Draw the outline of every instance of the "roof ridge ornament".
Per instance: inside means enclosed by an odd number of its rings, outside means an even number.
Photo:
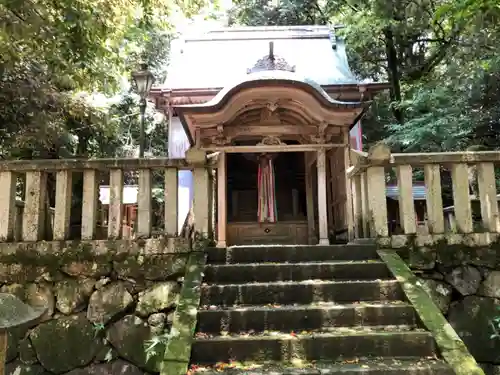
[[[270,40],[269,45],[269,54],[258,60],[252,68],[247,69],[247,74],[264,71],[280,70],[283,71],[295,72],[295,66],[291,66],[285,59],[274,54],[274,42]]]

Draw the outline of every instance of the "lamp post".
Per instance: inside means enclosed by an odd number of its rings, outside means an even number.
[[[145,142],[145,113],[147,105],[147,98],[155,79],[152,73],[148,70],[148,66],[145,62],[140,64],[140,69],[132,74],[132,76],[135,82],[137,87],[137,91],[140,97],[140,106],[139,104],[141,118],[140,121],[140,127],[139,150],[139,157],[142,158],[144,157]]]

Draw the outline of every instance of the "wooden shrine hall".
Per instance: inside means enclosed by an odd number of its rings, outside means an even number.
[[[376,93],[386,88],[385,84],[359,83],[349,69],[344,44],[332,28],[317,26],[277,27],[227,28],[192,36],[185,36],[175,41],[169,74],[163,87],[155,92],[158,106],[167,111],[170,117],[169,141],[180,157],[189,148],[203,151],[217,158],[215,236],[218,246],[245,244],[329,244],[332,239],[344,235],[352,216],[350,193],[346,176],[350,152],[350,130],[362,117]]]

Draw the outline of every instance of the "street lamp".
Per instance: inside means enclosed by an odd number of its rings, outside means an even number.
[[[145,113],[147,105],[147,98],[155,79],[152,73],[148,69],[148,63],[141,63],[139,71],[132,73],[132,76],[135,82],[137,87],[137,91],[140,97],[140,116],[141,114],[140,126],[139,155],[140,159],[144,157],[145,140]]]

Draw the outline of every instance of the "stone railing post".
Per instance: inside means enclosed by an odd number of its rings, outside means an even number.
[[[382,143],[380,143],[373,146],[368,153],[368,159],[369,165],[366,170],[368,193],[368,198],[370,221],[370,230],[372,236],[385,237],[389,236],[388,227],[388,219],[386,195],[386,188],[385,167],[390,161],[390,150],[388,146]]]
[[[177,168],[166,168],[165,171],[164,181],[165,187],[165,206],[164,210],[165,232],[166,236],[176,236],[178,232],[178,172]]]
[[[56,177],[56,187],[55,208],[54,223],[53,236],[54,240],[65,240],[69,238],[70,230],[70,216],[72,200],[72,170],[62,170],[57,172]]]
[[[472,212],[469,189],[468,170],[467,164],[463,163],[453,164],[451,168],[453,191],[453,197],[455,210],[455,214],[457,226],[457,230],[462,233],[471,233],[473,229]]]
[[[47,173],[40,171],[30,171],[26,173],[26,183],[25,204],[23,212],[22,237],[24,241],[37,241],[43,239],[45,227],[45,214],[47,185]]]
[[[124,188],[123,181],[123,173],[121,169],[112,169],[110,172],[110,194],[108,224],[108,239],[120,239],[122,236],[122,226],[123,188]]]
[[[195,231],[206,236],[210,235],[210,208],[209,175],[208,176],[206,152],[198,149],[192,148],[186,152],[186,161],[193,166],[193,178],[194,192],[193,207],[195,226]]]
[[[396,168],[397,181],[399,194],[398,196],[399,214],[399,218],[401,226],[405,234],[416,234],[417,228],[415,206],[413,194],[413,174],[411,165],[398,165]]]
[[[136,234],[137,238],[150,238],[152,231],[152,188],[151,169],[139,169],[138,189],[137,204],[138,204],[137,217],[137,223]]]
[[[4,172],[0,172],[0,242],[5,241],[10,241],[14,240],[17,214],[16,199],[16,189],[17,175],[10,171],[6,171]]]
[[[444,218],[442,194],[441,183],[440,164],[426,164],[424,167],[424,173],[426,192],[427,223],[430,234],[440,234],[444,233]]]
[[[496,184],[494,168],[494,163],[479,163],[477,166],[477,175],[479,196],[481,207],[481,214],[483,227],[490,232],[496,233],[500,232],[500,225],[497,194],[496,191]]]
[[[82,213],[81,236],[82,240],[91,240],[96,238],[97,221],[98,211],[98,201],[99,189],[98,172],[95,170],[89,169],[83,171],[83,190]]]

